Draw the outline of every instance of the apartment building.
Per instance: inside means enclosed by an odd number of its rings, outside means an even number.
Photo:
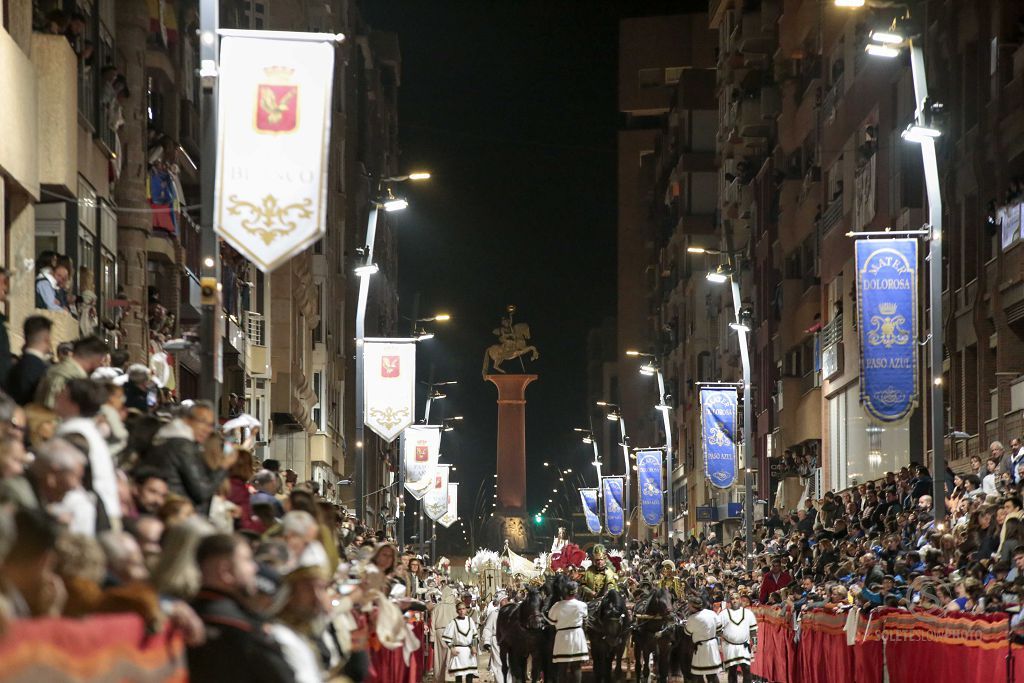
[[[73,293],[93,306],[94,315],[51,310],[58,343],[92,330],[129,352],[132,361],[148,363],[167,391],[182,400],[199,394],[200,360],[194,346],[169,340],[196,340],[201,313],[199,278],[199,157],[198,2],[168,3],[133,0],[1,0],[3,29],[0,33],[0,127],[0,179],[3,261],[14,277],[7,308],[13,348],[18,349],[22,320],[36,310],[32,286],[40,253],[66,254],[73,265]],[[219,4],[221,27],[343,33],[348,38],[337,50],[333,95],[327,236],[305,252],[266,276],[224,242],[220,245],[222,304],[220,353],[223,369],[221,415],[249,412],[262,422],[259,458],[277,458],[303,480],[315,480],[327,494],[352,504],[352,489],[335,490],[336,482],[351,473],[354,348],[351,327],[355,278],[350,274],[363,240],[374,178],[394,174],[397,160],[397,94],[401,60],[396,37],[366,27],[355,1],[336,0],[326,3],[225,0]],[[397,307],[395,244],[386,218],[378,228],[377,253],[382,272],[370,299],[368,333],[385,335],[394,329]],[[371,457],[367,490],[380,489],[386,477],[387,461]]]

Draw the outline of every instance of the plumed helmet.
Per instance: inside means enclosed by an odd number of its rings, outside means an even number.
[[[592,549],[591,554],[593,559],[603,558],[607,558],[607,551],[606,547],[602,544],[596,544]]]

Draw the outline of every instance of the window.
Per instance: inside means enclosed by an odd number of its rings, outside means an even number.
[[[91,0],[75,0],[73,12],[81,15],[84,19],[84,27],[81,33],[75,40],[72,46],[79,58],[78,75],[78,89],[79,95],[78,106],[80,115],[95,128],[97,123],[95,115],[97,71],[97,55],[95,54],[97,23],[95,2]]]
[[[323,331],[325,323],[324,318],[324,314],[326,307],[323,299],[324,293],[324,288],[322,283],[315,284],[316,294],[316,298],[318,310],[318,322],[313,331],[312,340],[313,344],[323,343]]]
[[[36,257],[43,251],[51,251],[59,253],[65,253],[64,245],[65,225],[67,218],[67,205],[63,202],[36,204],[35,244],[34,248]]]
[[[325,431],[324,414],[323,408],[324,404],[323,396],[324,392],[323,381],[323,373],[318,371],[313,374],[313,391],[317,398],[317,402],[314,406],[312,412],[312,419],[316,427],[317,431]]]
[[[681,77],[684,67],[669,67],[664,69],[664,83],[668,85],[673,85],[678,83]]]
[[[909,463],[909,424],[877,423],[862,409],[859,400],[859,387],[855,384],[829,401],[831,484],[832,489],[843,489],[856,484],[880,478],[888,471],[896,471]]]
[[[639,85],[641,89],[646,89],[664,86],[664,81],[665,75],[663,70],[659,68],[647,68],[639,70],[638,75]]]
[[[243,16],[250,29],[263,29],[265,25],[266,15],[266,3],[249,0],[247,8],[243,12]]]

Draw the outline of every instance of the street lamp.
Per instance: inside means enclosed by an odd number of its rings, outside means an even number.
[[[356,269],[359,281],[355,326],[356,355],[355,420],[356,444],[355,473],[357,480],[357,515],[361,523],[366,523],[366,484],[364,436],[364,351],[365,323],[370,277],[379,271],[373,260],[374,248],[379,211],[391,212],[404,209],[409,205],[405,199],[395,197],[390,186],[391,183],[430,178],[428,173],[422,171],[401,176],[380,177],[376,179],[375,197],[371,198],[367,221],[366,241],[360,253],[365,259]],[[373,177],[367,177],[373,183]]]
[[[746,566],[749,572],[752,567],[754,550],[753,533],[754,500],[753,491],[753,463],[754,447],[752,438],[753,406],[751,387],[750,332],[751,328],[749,309],[744,308],[741,303],[739,282],[733,267],[720,265],[714,272],[715,279],[710,272],[707,279],[715,284],[730,281],[734,312],[736,317],[734,322],[730,323],[730,328],[737,332],[741,359],[743,394],[743,423],[744,481],[744,528],[746,551]]]
[[[836,5],[844,7],[902,7],[905,11],[887,30],[872,32],[871,37],[875,42],[868,46],[868,52],[873,55],[893,58],[899,55],[903,46],[909,49],[915,100],[915,115],[913,123],[902,134],[903,140],[920,144],[929,214],[928,224],[923,228],[929,244],[929,338],[931,397],[931,438],[933,449],[933,517],[937,522],[945,517],[945,480],[943,370],[944,335],[942,293],[942,204],[935,143],[941,132],[930,119],[943,108],[930,100],[922,44],[920,33],[912,23],[909,6],[905,3],[876,0],[851,4],[853,0],[836,0]]]
[[[626,356],[645,358],[646,362],[640,367],[640,374],[647,376],[656,376],[658,384],[659,401],[656,407],[662,416],[666,442],[666,475],[665,479],[667,499],[667,509],[665,514],[666,532],[666,541],[668,557],[674,560],[674,550],[672,538],[673,528],[672,510],[674,509],[674,496],[673,483],[674,475],[673,442],[670,408],[665,388],[664,378],[656,355],[635,350],[626,350]]]
[[[623,458],[624,472],[624,502],[626,522],[627,526],[625,531],[627,541],[628,539],[629,529],[628,525],[631,512],[631,493],[630,470],[628,438],[626,432],[625,423],[621,407],[613,403],[602,401],[597,401],[597,405],[607,409],[606,418],[610,421],[618,423],[620,429]]]

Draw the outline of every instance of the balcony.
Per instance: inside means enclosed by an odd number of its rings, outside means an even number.
[[[794,444],[821,437],[821,415],[820,388],[814,387],[812,382],[805,378],[816,375],[812,372],[802,378],[783,378],[781,382],[783,393],[783,409],[779,411],[779,424],[788,443]],[[811,387],[806,389],[805,384]]]
[[[32,33],[31,58],[37,81],[37,139],[39,182],[64,194],[75,194],[77,190],[78,158],[78,60],[64,36]],[[30,131],[32,127],[22,128],[14,127],[7,130]]]
[[[831,125],[835,121],[837,109],[844,93],[844,78],[842,74],[839,75],[831,87],[825,95],[822,102],[822,112],[823,122],[825,126]]]
[[[855,231],[864,230],[875,217],[876,209],[876,166],[877,154],[873,154],[868,160],[857,172],[855,179],[855,194],[851,229]]]
[[[827,233],[840,222],[843,216],[843,194],[841,193],[833,198],[824,212],[821,217],[822,231],[823,234]]]
[[[266,320],[262,314],[254,311],[246,311],[243,315],[243,327],[246,336],[245,353],[245,365],[253,377],[268,377],[270,373],[270,357],[268,345]]]

